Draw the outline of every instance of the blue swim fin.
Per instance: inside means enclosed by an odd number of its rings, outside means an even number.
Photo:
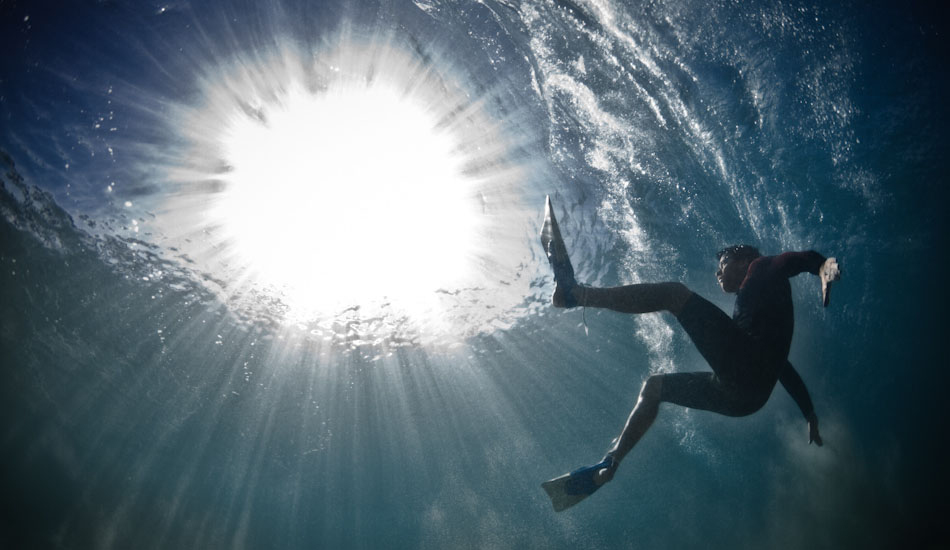
[[[562,511],[580,502],[601,487],[594,480],[594,476],[599,470],[616,468],[616,461],[614,457],[608,455],[599,463],[589,466],[579,468],[569,473],[542,483],[542,487],[547,493],[556,512]]]

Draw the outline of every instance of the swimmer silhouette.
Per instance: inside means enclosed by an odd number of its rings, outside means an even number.
[[[719,252],[716,276],[723,292],[737,294],[732,319],[719,308],[678,282],[639,284],[608,288],[589,287],[577,283],[549,198],[541,233],[542,245],[554,271],[556,286],[552,301],[555,307],[568,308],[580,306],[604,308],[623,313],[638,314],[666,311],[674,315],[713,371],[650,375],[644,383],[637,402],[619,436],[599,463],[576,470],[542,484],[557,511],[561,511],[581,501],[613,478],[620,463],[655,421],[661,401],[736,417],[753,414],[766,403],[777,380],[781,383],[797,403],[808,424],[809,441],[822,445],[817,416],[804,382],[788,360],[794,324],[790,278],[806,271],[821,278],[823,305],[829,305],[831,283],[840,279],[840,270],[835,258],[827,258],[814,251],[788,252],[775,256],[762,256],[755,247],[748,245],[729,246]]]

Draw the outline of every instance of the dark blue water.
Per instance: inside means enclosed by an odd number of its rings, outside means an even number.
[[[923,5],[772,3],[447,2],[418,2],[3,3],[0,7],[0,142],[3,170],[0,198],[0,480],[0,547],[19,548],[840,548],[940,547],[950,542],[946,528],[944,307],[947,92],[942,23]],[[225,219],[206,215],[238,185],[239,159],[228,156],[223,135],[236,119],[269,125],[295,85],[320,98],[349,78],[363,86],[386,81],[423,108],[453,141],[466,191],[461,208],[477,205],[465,280],[427,289],[436,306],[418,311],[363,281],[355,294],[321,288],[341,300],[300,314],[289,294],[260,281]],[[706,368],[673,318],[550,309],[551,278],[535,236],[546,194],[553,197],[580,278],[601,285],[677,279],[731,311],[714,278],[716,249],[735,242],[754,242],[766,253],[812,248],[840,260],[845,274],[824,310],[815,277],[796,278],[796,331],[790,358],[805,379],[821,420],[824,447],[808,446],[806,423],[781,387],[761,411],[740,420],[667,406],[610,484],[577,507],[555,515],[539,483],[600,457],[621,427],[646,375]],[[306,259],[321,239],[340,239],[355,256],[320,258],[319,270],[345,274],[362,257],[379,258],[407,217],[348,242],[366,223],[356,212],[290,252]],[[306,192],[282,189],[279,196],[301,219],[349,182],[328,184],[327,160],[316,156]],[[421,265],[378,265],[379,284]],[[393,176],[394,198],[414,181]],[[372,164],[380,152],[367,151],[351,165]],[[447,208],[434,200],[412,216]]]

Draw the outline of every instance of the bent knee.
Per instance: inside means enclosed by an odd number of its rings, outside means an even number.
[[[668,282],[670,283],[665,283],[669,297],[669,311],[673,314],[678,316],[694,292],[684,284],[679,282]]]
[[[641,398],[653,401],[658,401],[661,395],[663,382],[663,375],[650,375],[644,383],[640,394]]]

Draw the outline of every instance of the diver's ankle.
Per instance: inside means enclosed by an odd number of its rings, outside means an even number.
[[[574,284],[569,286],[557,284],[552,299],[553,307],[562,308],[572,308],[584,305],[584,299],[586,296],[586,288],[578,284]]]
[[[594,476],[594,482],[599,486],[600,486],[612,480],[619,465],[619,460],[609,451],[602,462],[608,462],[606,467],[599,469]]]

